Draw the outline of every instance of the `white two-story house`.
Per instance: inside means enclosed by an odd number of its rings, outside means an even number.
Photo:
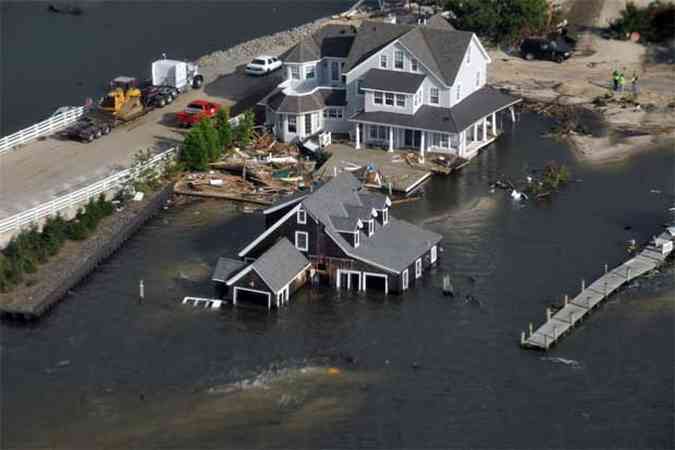
[[[288,78],[265,101],[268,123],[274,126],[278,137],[286,141],[302,140],[320,131],[349,132],[355,147],[376,146],[392,151],[396,149],[416,149],[423,154],[430,151],[457,155],[469,159],[498,135],[498,114],[521,100],[486,86],[487,69],[491,59],[474,33],[454,30],[441,16],[435,16],[424,25],[407,25],[368,21],[363,22],[356,32],[349,33],[348,27],[332,26],[304,40],[290,50],[284,58]]]

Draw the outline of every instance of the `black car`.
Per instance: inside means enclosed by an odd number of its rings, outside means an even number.
[[[520,51],[523,58],[527,60],[539,59],[550,60],[560,63],[571,56],[572,52],[572,48],[562,39],[552,40],[541,38],[526,38],[522,43],[520,47]]]

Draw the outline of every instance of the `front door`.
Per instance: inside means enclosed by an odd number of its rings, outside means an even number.
[[[305,114],[305,136],[308,136],[312,134],[312,114]]]
[[[404,138],[404,146],[408,148],[419,148],[421,144],[421,131],[417,130],[405,129]]]

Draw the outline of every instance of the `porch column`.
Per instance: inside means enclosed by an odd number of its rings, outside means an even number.
[[[496,118],[496,114],[494,111],[492,114],[492,132],[493,136],[496,136],[497,134]]]
[[[356,123],[356,128],[355,147],[357,150],[361,148],[360,139],[360,124],[358,123]]]
[[[478,135],[478,122],[475,122],[473,126],[473,142],[477,142],[479,140]]]
[[[482,139],[483,141],[487,141],[487,117],[486,117],[484,118],[483,119],[483,128],[482,126],[483,135]]]
[[[388,151],[391,152],[393,152],[394,145],[393,142],[393,132],[394,128],[395,127],[391,126],[389,128],[389,147]]]
[[[420,155],[422,159],[423,160],[424,160],[425,144],[425,132],[423,131],[421,131],[420,144]]]
[[[461,156],[465,154],[466,142],[466,130],[460,132],[459,139],[459,156]]]

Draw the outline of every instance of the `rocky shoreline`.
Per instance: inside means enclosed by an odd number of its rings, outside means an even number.
[[[330,21],[332,17],[324,17],[291,29],[259,37],[239,44],[224,50],[218,50],[198,58],[196,62],[204,75],[205,82],[209,83],[220,77],[234,72],[238,66],[248,63],[253,58],[262,54],[279,55],[305,37],[313,33]]]

